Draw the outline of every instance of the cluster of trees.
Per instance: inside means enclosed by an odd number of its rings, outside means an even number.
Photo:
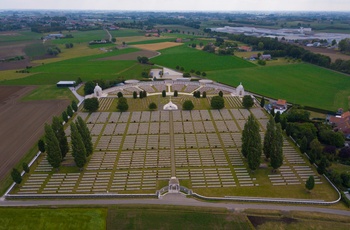
[[[197,29],[201,28],[200,27],[201,22],[190,19],[180,18],[162,17],[150,17],[145,23],[146,23],[149,25],[155,25],[159,24],[164,25],[182,25],[193,28]]]
[[[338,47],[341,52],[348,53],[350,52],[350,39],[348,38],[341,40],[338,45]]]
[[[144,89],[143,91],[140,91],[139,94],[139,98],[141,99],[147,97],[147,93]],[[135,100],[138,96],[138,93],[135,91],[133,91],[133,97]]]
[[[55,46],[50,46],[52,47],[48,47],[46,52],[48,52],[46,53],[53,56],[57,56],[60,52],[61,54],[61,51],[59,47]]]
[[[72,48],[73,48],[74,44],[73,46],[73,43],[66,43],[65,46],[67,49]]]
[[[341,173],[330,169],[331,164],[336,161],[345,164],[350,164],[350,147],[343,147],[345,140],[342,133],[333,131],[332,127],[326,124],[310,121],[310,113],[300,108],[294,108],[282,115],[277,119],[278,115],[276,113],[275,118],[276,122],[280,122],[282,129],[285,129],[287,135],[291,136],[296,141],[300,147],[301,152],[307,153],[311,163],[316,163],[318,167],[318,174],[325,174],[339,187],[350,187],[350,174],[345,172]]]
[[[301,47],[291,44],[279,42],[278,39],[269,38],[265,37],[259,37],[247,36],[243,34],[235,35],[231,34],[227,35],[228,39],[242,42],[248,44],[252,46],[253,50],[258,50],[262,46],[265,51],[264,54],[270,54],[274,57],[290,57],[314,64],[322,67],[334,69],[334,70],[346,73],[350,73],[350,61],[347,61],[339,59],[334,63],[331,63],[331,59],[329,56],[318,54],[316,54]]]
[[[149,64],[149,58],[145,56],[138,56],[137,59],[138,62],[142,64]]]
[[[194,74],[198,75],[196,76],[201,76],[205,77],[207,75],[206,72],[203,71],[202,73],[200,70],[195,71],[197,70],[191,69],[190,72],[185,72],[183,73],[183,77],[189,78],[190,76],[191,78],[191,73]],[[182,71],[182,72],[186,70],[185,69],[184,67],[176,66],[176,69]]]

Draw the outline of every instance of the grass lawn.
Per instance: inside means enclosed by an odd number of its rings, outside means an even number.
[[[195,208],[161,206],[163,207],[155,206],[147,206],[139,207],[141,206],[127,207],[120,206],[113,208],[109,208],[107,222],[107,230],[116,228],[117,225],[119,229],[250,229],[250,225],[245,215],[235,214],[223,209]]]
[[[242,82],[246,90],[263,95],[268,97],[285,99],[290,102],[329,110],[335,110],[338,108],[348,108],[349,104],[348,98],[350,93],[350,77],[346,75],[312,65],[303,63],[299,64],[295,64],[272,66],[268,66],[253,68],[247,68],[207,72],[209,78],[229,85],[236,86]]]
[[[67,99],[71,101],[76,99],[75,97],[68,88],[59,88],[55,85],[39,85],[38,87],[23,98],[22,97],[22,101],[40,100],[44,100],[63,99]]]
[[[0,208],[0,228],[9,230],[14,229],[77,229],[89,229],[93,230],[104,229],[106,228],[106,223],[107,209],[97,208],[92,209],[88,208],[61,208],[57,209],[43,208]]]
[[[185,71],[189,71],[192,69],[202,71],[226,70],[231,69],[255,67],[255,65],[240,58],[233,56],[220,56],[212,54],[199,50],[187,47],[186,45],[182,45],[162,50],[161,55],[151,59],[153,63],[171,68],[174,68],[178,65],[184,67]]]

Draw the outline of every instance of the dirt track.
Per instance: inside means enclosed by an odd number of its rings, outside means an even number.
[[[28,102],[21,102],[18,100],[36,87],[33,86],[0,86],[0,138],[1,142],[0,147],[0,180],[2,180],[11,170],[16,164],[38,140],[44,133],[43,127],[46,122],[50,122],[54,115],[60,115],[70,102],[66,100],[38,101]]]

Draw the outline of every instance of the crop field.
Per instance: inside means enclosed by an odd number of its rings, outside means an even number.
[[[0,44],[6,44],[3,42],[20,42],[36,40],[40,40],[41,36],[41,34],[36,33],[28,31],[11,31],[9,32],[1,32],[0,35]]]
[[[140,49],[142,49],[156,51],[178,46],[183,45],[182,43],[168,42],[161,42],[157,43],[147,43],[136,45],[134,45],[132,46]]]
[[[154,38],[141,41],[131,42],[127,43],[130,45],[135,45],[148,44],[152,44],[164,42],[174,42],[175,40],[175,38],[168,38],[160,37],[162,38],[154,39]]]
[[[50,121],[52,116],[57,116],[63,111],[70,102],[67,100],[60,100],[25,102],[20,101],[20,99],[31,91],[36,87],[30,86],[26,87],[20,86],[0,86],[0,112],[1,110],[0,119],[1,119],[0,128],[3,132],[0,133],[1,144],[0,147],[0,163],[1,161],[0,170],[1,180],[9,173],[10,169],[14,167],[17,163],[38,140],[43,133],[44,123]],[[8,153],[11,153],[11,157],[9,157]]]
[[[56,39],[51,41],[55,44],[75,43],[86,43],[92,40],[98,40],[110,38],[104,30],[93,30],[91,31],[73,31],[69,32],[67,31],[63,31],[63,34],[72,34],[73,36],[73,38]]]
[[[107,57],[117,56],[117,55],[135,52],[138,49],[131,48],[119,50],[98,55],[76,58],[38,66],[31,69],[31,73],[37,73],[27,77],[13,80],[2,81],[1,84],[12,85],[40,85],[55,84],[61,80],[76,80],[79,76],[85,81],[97,79],[114,79],[120,75],[121,73],[138,64],[136,60],[134,61],[130,60],[116,62],[111,60],[99,61],[96,59]]]
[[[232,213],[222,209],[194,208],[163,207],[154,206],[150,207],[128,206],[129,207],[122,206],[120,207],[111,208],[108,210],[107,229],[115,229],[116,225],[120,229],[227,229],[244,230],[251,229],[251,226],[246,216]]]
[[[106,222],[107,210],[102,208],[33,208],[0,208],[0,228],[9,230],[16,229],[82,229],[101,230],[106,229]]]
[[[144,35],[144,32],[138,30],[132,29],[122,29],[118,30],[109,30],[109,31],[113,37],[114,37],[118,40],[119,37],[128,37]]]
[[[242,82],[246,90],[274,98],[282,98],[294,103],[330,110],[335,110],[339,108],[348,108],[349,104],[350,80],[349,76],[308,64],[291,64],[287,65],[269,66],[262,67],[233,70],[213,71],[208,73],[211,79],[230,85],[237,85]]]
[[[174,47],[162,50],[161,53],[162,55],[152,59],[154,63],[171,68],[175,68],[177,65],[183,67],[184,67],[185,71],[188,71],[192,69],[202,71],[226,70],[231,69],[242,69],[247,68],[256,67],[256,65],[237,57],[233,56],[220,56],[201,51],[196,49],[190,48],[185,45]]]

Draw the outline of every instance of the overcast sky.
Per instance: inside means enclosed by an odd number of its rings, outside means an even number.
[[[0,9],[63,9],[86,10],[131,10],[154,11],[176,11],[181,10],[188,11],[350,11],[350,0],[99,0],[101,1],[95,0],[0,0]]]

